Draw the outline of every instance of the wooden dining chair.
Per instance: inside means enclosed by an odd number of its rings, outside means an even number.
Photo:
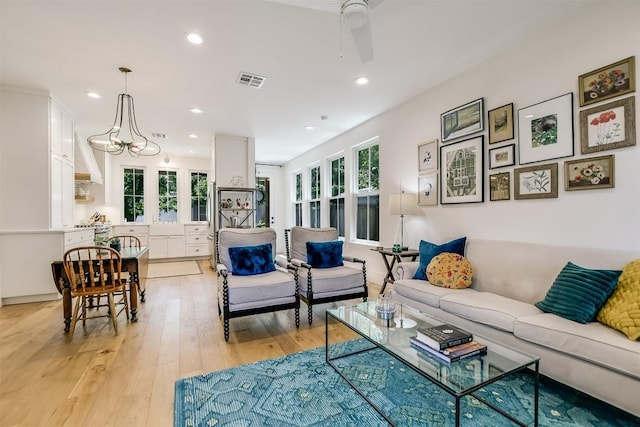
[[[135,236],[129,235],[117,235],[110,238],[106,243],[110,244],[115,241],[120,241],[121,248],[127,248],[131,247],[140,249],[141,245],[141,242],[139,238]]]
[[[72,339],[77,321],[82,319],[84,327],[88,318],[110,317],[116,334],[118,334],[117,315],[124,310],[128,320],[128,302],[124,291],[126,282],[121,278],[121,258],[119,253],[113,249],[103,246],[87,246],[71,249],[65,252],[63,262],[66,275],[69,281],[71,297],[76,299],[71,321],[69,338]],[[89,316],[87,311],[89,298],[107,295],[109,310],[107,314],[102,314],[98,311],[95,315]],[[120,293],[121,300],[117,302],[123,304],[123,309],[118,312],[115,306],[115,293]]]

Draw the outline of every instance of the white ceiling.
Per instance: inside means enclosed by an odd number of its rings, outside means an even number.
[[[370,12],[375,59],[362,65],[348,30],[340,31],[339,0],[121,0],[0,0],[1,38],[1,84],[49,90],[74,114],[83,137],[108,130],[114,118],[117,95],[124,90],[124,80],[117,67],[126,66],[133,70],[128,79],[128,91],[134,98],[139,128],[148,138],[152,132],[168,134],[168,140],[155,139],[168,154],[208,156],[211,139],[215,133],[256,138],[256,162],[281,164],[506,49],[546,31],[589,6],[590,1],[572,0],[386,0]],[[268,78],[260,90],[236,84],[240,72],[256,73]],[[200,33],[205,41],[200,47],[188,43],[183,35],[191,30]],[[356,87],[353,82],[358,75],[368,75],[372,82],[366,87]],[[88,91],[99,92],[103,98],[95,100],[85,96]],[[196,116],[188,110],[197,106],[205,112]],[[315,126],[314,130],[305,130],[306,124]],[[504,72],[517,73],[517,63],[513,69]]]

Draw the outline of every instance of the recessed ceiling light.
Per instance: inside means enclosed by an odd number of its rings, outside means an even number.
[[[204,113],[202,112],[204,111],[199,108],[195,107],[190,109],[191,112],[197,114]]]
[[[315,128],[315,127],[311,125],[309,125],[305,126],[305,129],[308,130],[314,130]]]
[[[191,138],[195,138],[194,139],[198,137],[196,134],[191,134],[187,135]]]
[[[95,92],[87,92],[87,96],[88,96],[92,98],[101,98],[101,95]]]
[[[186,36],[187,40],[193,44],[199,45],[203,43],[203,39],[202,38],[199,34],[191,32],[192,33],[187,33]]]
[[[370,80],[369,78],[365,76],[362,76],[355,79],[355,84],[359,86],[362,86],[368,84]]]
[[[194,154],[196,152],[193,150],[188,150],[189,155],[190,154]]]

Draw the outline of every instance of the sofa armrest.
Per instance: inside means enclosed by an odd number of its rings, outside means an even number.
[[[412,279],[419,266],[419,262],[415,261],[416,262],[401,262],[397,264],[394,272],[394,276],[397,279],[395,280]]]

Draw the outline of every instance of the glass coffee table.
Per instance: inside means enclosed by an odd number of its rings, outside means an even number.
[[[533,401],[533,425],[538,426],[539,362],[539,358],[500,344],[475,334],[473,339],[487,345],[487,354],[475,356],[455,362],[447,363],[413,348],[410,344],[409,338],[416,335],[416,327],[428,327],[446,323],[405,305],[396,305],[395,319],[386,320],[380,319],[376,310],[376,302],[366,302],[352,306],[344,306],[327,309],[325,336],[326,342],[325,354],[327,363],[337,372],[391,425],[396,425],[389,415],[360,388],[358,381],[346,374],[341,367],[341,359],[368,353],[375,357],[374,353],[382,350],[422,377],[438,386],[455,398],[455,425],[460,426],[460,402],[463,397],[470,395],[517,424],[523,426],[527,425],[493,403],[489,402],[476,392],[486,386],[515,373],[532,367],[534,380]],[[357,345],[346,345],[346,343],[357,343]],[[399,318],[403,319],[401,328]]]

